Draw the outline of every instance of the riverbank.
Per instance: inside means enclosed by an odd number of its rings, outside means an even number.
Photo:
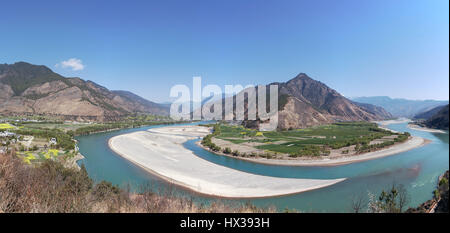
[[[348,156],[343,156],[336,158],[326,158],[316,159],[312,157],[307,157],[292,159],[270,159],[258,157],[251,158],[247,157],[242,157],[229,155],[222,152],[215,152],[206,147],[202,145],[200,141],[196,142],[196,146],[197,145],[204,149],[216,154],[230,157],[256,163],[267,164],[271,165],[292,166],[335,166],[359,162],[375,159],[397,154],[403,152],[428,144],[428,143],[432,141],[423,138],[414,136],[409,138],[406,142],[396,144],[380,150],[356,155]]]
[[[257,175],[232,169],[212,163],[197,156],[183,146],[183,143],[188,140],[201,138],[209,133],[209,129],[205,127],[195,126],[169,126],[116,136],[110,139],[108,143],[111,149],[118,154],[128,160],[143,168],[147,171],[169,182],[202,194],[216,196],[231,198],[258,198],[274,196],[280,196],[308,191],[332,185],[345,180],[345,178],[328,180],[314,179],[281,178]]]
[[[75,136],[83,136],[100,133],[116,131],[124,129],[140,128],[143,127],[157,125],[169,125],[187,123],[191,123],[196,122],[198,121],[165,121],[161,122],[157,122],[137,123],[109,123],[112,125],[108,126],[108,124],[89,126],[83,127],[76,130],[75,131]]]
[[[448,209],[449,185],[448,181],[449,179],[449,169],[444,174],[440,175],[437,181],[436,187],[433,198],[421,204],[415,208],[409,208],[405,213],[448,213]]]
[[[447,133],[446,131],[438,129],[434,129],[420,126],[416,124],[408,124],[407,127],[411,129],[416,130],[427,132],[434,133]]]
[[[397,119],[390,120],[378,121],[371,121],[373,122],[383,126],[388,126],[386,125],[394,124],[407,123],[411,122],[411,120],[406,118],[399,118]]]
[[[82,168],[76,163],[80,160],[84,159],[84,156],[82,154],[78,153],[77,154],[70,158],[67,158],[63,163],[64,167],[69,168],[73,168],[79,170]]]

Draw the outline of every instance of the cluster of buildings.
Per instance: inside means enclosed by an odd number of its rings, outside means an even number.
[[[16,134],[11,132],[5,131],[4,132],[0,132],[0,137],[12,137],[16,136]]]
[[[16,133],[8,131],[0,131],[0,154],[4,154],[7,153],[8,147],[8,145],[13,144],[19,143],[19,142],[26,147],[29,148],[34,138],[33,136],[23,135],[17,135]],[[50,146],[53,145],[57,145],[58,143],[56,138],[51,138],[48,143]],[[24,118],[20,120],[14,120],[17,122],[21,121],[38,122],[40,122],[36,120],[32,120],[25,118]],[[0,123],[6,123],[11,122],[11,120],[0,119]],[[47,145],[44,146],[47,147]]]
[[[7,138],[10,137],[15,137],[16,135],[16,134],[11,132],[5,131],[4,132],[0,132],[0,138],[6,138],[6,139],[6,141],[2,140],[0,142],[1,142],[0,147],[0,154],[5,154],[7,151],[7,147],[6,147],[8,139]],[[12,139],[12,143],[15,143],[15,139]]]

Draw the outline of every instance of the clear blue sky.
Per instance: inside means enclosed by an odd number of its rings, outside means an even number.
[[[449,0],[370,0],[268,1],[264,0],[216,1],[180,0],[168,1],[5,1],[0,4],[0,63],[12,63],[20,61],[46,65],[56,72],[69,77],[75,76],[94,81],[111,89],[130,90],[150,100],[165,101],[169,99],[169,91],[172,85],[183,84],[192,85],[192,76],[203,76],[203,84],[217,84],[222,87],[226,84],[265,84],[275,81],[287,81],[301,72],[323,82],[347,97],[383,95],[413,99],[448,99],[449,91]],[[76,70],[58,64],[71,58],[80,59],[85,68]]]

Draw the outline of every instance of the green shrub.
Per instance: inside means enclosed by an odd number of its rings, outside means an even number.
[[[444,176],[439,182],[439,186],[446,185],[448,185],[448,181]]]

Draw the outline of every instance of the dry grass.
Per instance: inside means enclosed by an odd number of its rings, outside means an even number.
[[[41,213],[81,213],[85,212],[110,213],[128,213],[132,212],[143,213],[182,213],[191,212],[214,213],[223,212],[227,213],[238,212],[276,212],[275,208],[260,209],[250,204],[231,204],[217,201],[207,205],[194,202],[192,198],[177,197],[172,187],[159,192],[153,192],[151,185],[145,185],[139,193],[130,192],[129,189],[122,189],[105,181],[96,184],[89,178],[85,169],[77,170],[63,167],[60,163],[49,160],[37,167],[25,164],[13,154],[0,155],[0,212]]]

